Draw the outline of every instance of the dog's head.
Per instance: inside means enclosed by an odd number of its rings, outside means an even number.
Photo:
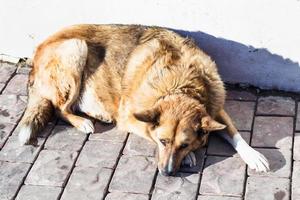
[[[183,158],[190,152],[206,144],[209,132],[225,128],[225,125],[221,124],[210,117],[203,106],[196,101],[191,99],[187,99],[179,96],[171,96],[159,101],[159,102],[151,109],[136,113],[134,115],[137,120],[147,123],[147,132],[157,144],[158,148],[158,167],[161,174],[166,175],[174,175],[180,167]]]

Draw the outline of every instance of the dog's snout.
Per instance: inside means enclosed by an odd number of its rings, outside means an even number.
[[[168,167],[165,168],[161,170],[160,169],[160,174],[166,176],[171,176],[175,175],[175,170],[171,169],[172,170],[168,169]]]
[[[172,176],[176,174],[175,164],[174,160],[174,156],[171,156],[168,161],[166,165],[163,169],[160,170],[160,173],[165,176]]]

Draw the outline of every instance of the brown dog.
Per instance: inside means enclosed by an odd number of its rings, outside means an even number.
[[[227,128],[228,135],[223,135],[233,146],[244,160],[250,167],[259,171],[265,171],[269,168],[267,160],[259,153],[250,147],[241,137],[223,108],[225,97],[225,90],[216,68],[216,64],[200,49],[189,39],[184,38],[173,32],[162,28],[131,25],[75,25],[62,30],[50,37],[38,47],[33,62],[33,68],[30,74],[29,83],[29,100],[27,108],[21,123],[19,138],[22,144],[29,144],[36,139],[36,134],[48,121],[54,108],[59,114],[63,118],[83,132],[91,134],[94,130],[93,123],[89,120],[74,114],[75,109],[104,122],[116,122],[119,129],[137,134],[156,143],[159,150],[159,159],[158,168],[161,173],[167,175],[174,175],[184,158],[194,158],[192,151],[204,145],[210,132]]]

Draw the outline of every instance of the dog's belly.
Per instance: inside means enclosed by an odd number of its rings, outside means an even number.
[[[112,114],[108,112],[103,103],[96,95],[95,91],[92,88],[88,87],[81,93],[80,98],[76,105],[76,109],[92,117],[100,120],[104,122],[112,122]]]

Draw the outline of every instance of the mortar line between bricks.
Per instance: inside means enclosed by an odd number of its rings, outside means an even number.
[[[109,187],[111,183],[112,179],[114,175],[118,165],[121,157],[124,155],[123,152],[127,143],[129,137],[129,133],[127,133],[127,135],[125,139],[122,147],[119,154],[115,164],[115,167],[113,169],[110,177],[106,187],[105,190],[102,200],[104,200],[108,194],[109,192]]]
[[[49,137],[51,133],[55,127],[57,123],[58,120],[56,118],[54,124],[49,131],[49,133],[46,137],[42,144],[41,143],[41,147],[40,149],[37,153],[35,157],[33,159],[32,164],[31,162],[30,166],[22,180],[20,185],[15,193],[15,194],[12,199],[15,199],[17,196],[19,192],[23,185],[25,185],[24,183],[28,175],[32,168],[40,153],[44,148],[44,146]]]
[[[149,200],[153,199],[152,198],[153,192],[155,187],[158,174],[158,170],[156,167],[156,171],[154,175],[150,190],[148,197]]]
[[[195,196],[194,200],[197,200],[199,195],[200,195],[200,190],[201,184],[203,173],[203,171],[205,167],[206,162],[208,155],[207,156],[208,147],[206,147],[203,161],[203,164],[200,170],[198,183]]]
[[[64,182],[62,186],[62,189],[60,193],[57,198],[59,200],[60,200],[64,192],[65,188],[67,185],[69,181],[75,167],[77,161],[83,148],[88,140],[90,133],[88,133],[87,135],[86,133],[86,137],[85,140],[84,140],[82,145],[78,151],[77,156],[75,158],[71,167],[71,169],[67,176],[65,181]]]
[[[295,113],[293,123],[293,132],[292,139],[291,156],[291,176],[290,180],[289,195],[289,199],[291,200],[292,198],[292,188],[293,178],[293,174],[294,158],[294,147],[296,128],[297,117],[298,111],[297,113],[298,109],[298,103],[299,102],[295,101]]]
[[[254,109],[252,121],[250,135],[249,144],[251,147],[252,143],[252,140],[253,136],[255,119],[258,105],[258,101],[259,97],[257,95],[256,98]],[[242,196],[242,199],[245,200],[245,198],[247,187],[247,181],[249,177],[248,174],[248,166],[247,163],[245,169],[244,184]]]
[[[14,65],[16,68],[10,77],[5,83],[3,88],[0,92],[1,95],[6,88],[8,84],[11,80],[17,73],[16,74],[17,70],[18,66],[17,68],[18,63],[14,64]]]

